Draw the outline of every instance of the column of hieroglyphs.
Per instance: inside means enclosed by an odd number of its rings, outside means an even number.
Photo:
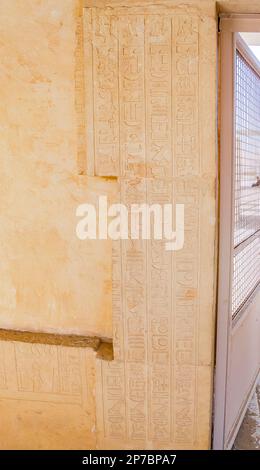
[[[203,20],[193,9],[158,6],[127,8],[87,8],[85,12],[87,87],[87,97],[91,97],[88,111],[89,167],[93,174],[119,176],[120,200],[128,206],[132,203],[185,203],[185,246],[180,252],[166,252],[164,241],[129,240],[114,243],[113,262],[113,310],[115,362],[98,364],[97,414],[100,446],[113,447],[204,447],[208,445],[208,435],[198,430],[202,403],[201,394],[205,393],[205,408],[209,403],[211,369],[208,358],[207,369],[201,368],[201,324],[201,313],[211,315],[202,308],[212,300],[213,271],[203,274],[208,278],[209,300],[200,305],[200,296],[205,283],[200,274],[202,268],[201,243],[214,243],[214,227],[209,227],[209,214],[214,212],[214,204],[205,211],[203,203],[206,193],[211,197],[214,178],[206,178],[204,172],[205,144],[201,136],[199,119],[200,101],[199,74],[205,69],[200,65],[201,27]],[[206,407],[201,425],[209,428],[209,411]]]

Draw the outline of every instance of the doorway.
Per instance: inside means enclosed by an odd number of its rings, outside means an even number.
[[[220,222],[219,245],[217,349],[216,359],[214,424],[213,449],[231,449],[259,377],[260,363],[260,63],[250,47],[248,33],[258,33],[260,38],[260,15],[228,15],[220,18],[220,83],[221,87],[220,100]]]

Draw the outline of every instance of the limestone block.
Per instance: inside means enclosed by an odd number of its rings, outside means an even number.
[[[119,200],[128,207],[133,203],[182,203],[185,208],[185,241],[183,249],[173,253],[165,251],[164,241],[125,240],[113,244],[113,317],[115,362],[109,364],[97,361],[97,403],[98,447],[106,448],[208,448],[210,440],[210,415],[212,387],[211,383],[214,315],[214,253],[215,227],[215,106],[216,26],[215,17],[203,15],[194,2],[191,9],[176,2],[149,5],[148,1],[129,5],[114,1],[106,8],[99,2],[92,2],[93,6],[85,9],[86,103],[89,175],[117,175],[119,182]]]
[[[215,1],[126,1],[70,1],[58,0],[21,2],[17,0],[2,0],[0,7],[1,27],[1,101],[0,116],[3,133],[0,164],[1,180],[0,327],[77,334],[112,335],[112,306],[115,361],[109,363],[94,359],[94,351],[46,345],[42,346],[9,342],[1,342],[0,381],[1,422],[6,432],[2,433],[1,447],[9,448],[208,448],[210,441],[214,328],[215,216],[216,83],[216,34]],[[185,244],[182,251],[167,254],[161,241],[113,243],[106,241],[79,241],[75,234],[77,204],[96,201],[100,193],[117,202],[179,202],[185,204]],[[84,16],[84,32],[82,22],[83,4],[87,6]]]
[[[76,449],[95,448],[95,414],[94,391],[95,382],[94,353],[91,349],[63,347],[37,344],[32,345],[25,343],[0,341],[0,412],[1,416],[0,435],[0,449]]]
[[[79,51],[77,24],[79,1],[22,2],[14,0],[0,2],[1,30],[1,148],[0,171],[1,177],[0,200],[0,328],[72,334],[93,334],[108,338],[112,335],[111,290],[111,256],[112,250],[110,241],[80,241],[76,236],[76,207],[82,203],[96,203],[99,194],[106,195],[111,199],[116,191],[116,182],[79,175],[78,152],[85,145],[79,140],[80,112],[79,93],[84,97],[84,88],[78,78],[81,62]]]

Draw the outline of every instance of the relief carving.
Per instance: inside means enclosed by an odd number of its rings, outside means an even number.
[[[122,240],[113,244],[113,293],[114,363],[98,362],[99,374],[98,388],[103,404],[98,407],[98,425],[100,432],[100,445],[112,447],[123,446],[165,448],[190,446],[196,448],[197,434],[196,408],[197,402],[198,361],[197,357],[199,308],[198,301],[200,262],[200,235],[203,199],[199,139],[199,16],[167,8],[140,7],[134,8],[88,8],[86,14],[93,19],[87,24],[92,36],[92,85],[88,67],[89,86],[93,86],[99,94],[102,84],[102,103],[100,97],[94,99],[92,130],[97,140],[102,125],[106,139],[102,158],[98,140],[91,155],[94,174],[118,176],[120,201],[128,206],[132,203],[180,203],[185,205],[185,247],[177,252],[166,252],[164,240]],[[97,51],[101,45],[103,40],[103,51]]]

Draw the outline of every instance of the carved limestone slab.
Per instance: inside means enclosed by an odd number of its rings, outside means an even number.
[[[207,23],[196,8],[159,5],[149,5],[142,1],[140,5],[85,8],[85,44],[87,154],[89,175],[118,176],[119,186],[118,200],[128,207],[133,203],[185,204],[185,242],[182,251],[166,252],[164,240],[123,240],[113,243],[113,320],[115,361],[109,364],[97,360],[97,404],[98,440],[100,448],[206,448],[209,444],[212,356],[213,294],[214,267],[215,167],[215,150],[214,118],[208,119],[215,113],[214,78],[215,71],[211,56],[214,49],[215,21],[207,16]]]
[[[0,406],[2,431],[0,449],[61,449],[83,449],[86,445],[91,448],[95,447],[95,405],[93,400],[94,380],[94,352],[87,349],[14,342],[0,341]]]
[[[138,176],[160,177],[197,175],[200,168],[200,162],[197,157],[198,147],[198,110],[199,48],[198,17],[194,15],[175,14],[173,10],[158,7],[149,11],[140,9],[135,13],[125,8],[111,9],[85,8],[85,67],[86,97],[87,153],[88,171],[90,175],[131,177]]]

